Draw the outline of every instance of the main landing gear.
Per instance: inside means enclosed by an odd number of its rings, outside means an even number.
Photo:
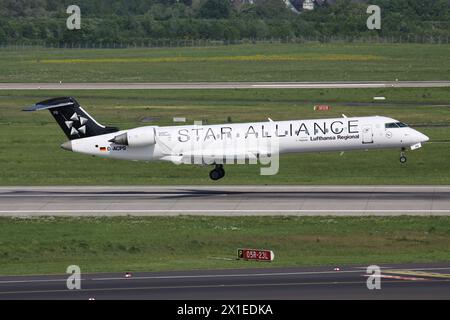
[[[405,162],[406,164],[407,160],[404,150],[405,150],[404,147],[400,153],[400,163],[404,164]]]
[[[220,179],[224,177],[225,173],[224,169],[222,164],[216,164],[214,169],[209,173],[210,178],[215,181]]]

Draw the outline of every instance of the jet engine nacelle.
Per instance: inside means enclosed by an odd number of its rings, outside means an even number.
[[[131,129],[115,137],[108,141],[120,145],[126,145],[132,147],[140,147],[152,145],[156,143],[156,127],[138,127],[140,128]]]

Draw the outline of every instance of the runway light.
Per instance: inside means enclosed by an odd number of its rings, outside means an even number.
[[[125,274],[125,278],[131,278],[131,273],[127,272]]]
[[[336,267],[332,270],[336,271],[340,271],[340,268],[338,267]]]
[[[96,300],[94,299],[96,298],[91,297],[87,300],[92,301]]]

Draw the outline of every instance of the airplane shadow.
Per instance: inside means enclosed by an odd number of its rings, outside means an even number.
[[[145,199],[147,194],[148,199],[176,199],[197,198],[203,198],[207,199],[223,197],[225,199],[243,198],[250,199],[308,199],[341,200],[360,200],[369,198],[375,200],[424,200],[428,199],[439,200],[443,200],[450,199],[450,192],[403,192],[367,191],[356,191],[352,192],[346,191],[265,191],[244,191],[222,190],[208,190],[191,188],[193,189],[186,189],[162,191],[68,191],[32,191],[28,190],[12,191],[8,193],[3,193],[2,197],[12,196],[49,197],[62,197],[67,196],[67,198],[76,197],[108,198]]]

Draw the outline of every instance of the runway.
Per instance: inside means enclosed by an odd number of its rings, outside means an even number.
[[[150,272],[132,273],[130,278],[125,278],[125,273],[93,274],[81,274],[81,290],[67,290],[67,274],[44,276],[0,276],[0,300],[23,299],[79,299],[84,300],[93,299],[97,300],[108,299],[159,299],[182,300],[202,299],[209,300],[222,299],[245,300],[260,300],[264,299],[277,300],[306,299],[450,299],[450,264],[409,264],[407,265],[381,265],[381,274],[369,280],[373,285],[376,277],[380,280],[380,289],[369,290],[367,286],[368,274],[367,265],[353,266],[340,266],[339,271],[335,271],[333,266],[319,267],[215,270],[172,272]],[[249,266],[259,264],[256,262],[249,262]]]
[[[106,89],[111,90],[151,90],[184,89],[326,89],[359,88],[421,88],[444,87],[450,87],[450,81],[389,81],[385,82],[381,81],[365,81],[361,82],[195,82],[161,83],[64,83],[0,83],[0,90],[98,90]]]
[[[53,187],[0,187],[0,216],[121,216],[126,215],[149,216],[200,215],[219,216],[284,215],[303,216],[314,215],[356,216],[377,215],[450,215],[450,186],[118,186],[114,187],[100,186],[93,187],[85,186],[57,186]]]

